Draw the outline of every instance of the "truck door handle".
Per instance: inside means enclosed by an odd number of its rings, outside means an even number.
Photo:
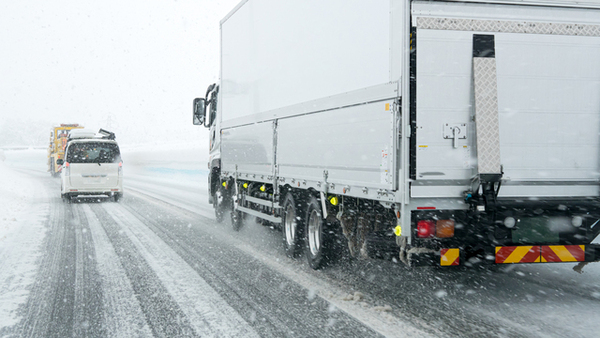
[[[456,150],[457,146],[458,135],[460,132],[460,128],[459,130],[458,127],[454,127],[453,129],[452,127],[453,139],[453,148],[455,148]],[[457,132],[457,128],[458,130]]]

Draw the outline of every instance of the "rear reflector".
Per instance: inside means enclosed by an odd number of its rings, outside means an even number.
[[[417,210],[434,210],[437,208],[435,207],[417,207]]]
[[[76,192],[79,190],[75,189],[70,189],[71,192]]]
[[[495,261],[497,264],[516,263],[536,263],[540,262],[540,246],[507,246],[505,247],[496,247],[496,257]]]
[[[518,246],[496,247],[496,264],[517,263],[535,263],[558,262],[580,262],[585,261],[585,245],[558,245],[542,246],[537,245],[533,246]]]
[[[450,249],[442,249],[440,252],[440,265],[443,266],[457,266],[459,265],[459,261],[460,251],[458,248],[454,248]]]
[[[541,262],[580,262],[585,261],[585,245],[554,245],[552,246],[541,246]]]

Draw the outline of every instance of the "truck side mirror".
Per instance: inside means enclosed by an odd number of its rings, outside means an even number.
[[[203,98],[196,98],[193,102],[193,124],[196,125],[204,125],[206,116],[206,100]]]
[[[63,159],[57,159],[56,161],[57,165],[63,165],[64,161]]]

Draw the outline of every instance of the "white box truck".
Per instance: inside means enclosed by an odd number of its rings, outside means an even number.
[[[324,265],[338,250],[335,238],[342,238],[353,256],[377,256],[389,254],[411,266],[563,262],[588,262],[600,260],[600,247],[592,242],[600,232],[600,3],[596,1],[479,1],[339,0],[315,1],[243,0],[221,23],[221,83],[209,86],[205,98],[194,99],[194,123],[210,128],[210,200],[220,222],[228,210],[235,229],[247,215],[281,227],[285,251],[292,257],[304,252],[313,269]]]

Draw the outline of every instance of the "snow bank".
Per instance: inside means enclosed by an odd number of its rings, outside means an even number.
[[[46,232],[44,221],[49,209],[48,198],[45,190],[37,180],[32,180],[31,177],[8,167],[8,161],[0,161],[0,176],[2,180],[0,187],[0,328],[15,325],[19,319],[16,312],[18,307],[26,302],[30,287],[34,281],[37,260],[40,255],[40,250]],[[18,151],[26,157],[33,154],[28,151]],[[6,151],[5,154],[7,158],[18,154]]]

